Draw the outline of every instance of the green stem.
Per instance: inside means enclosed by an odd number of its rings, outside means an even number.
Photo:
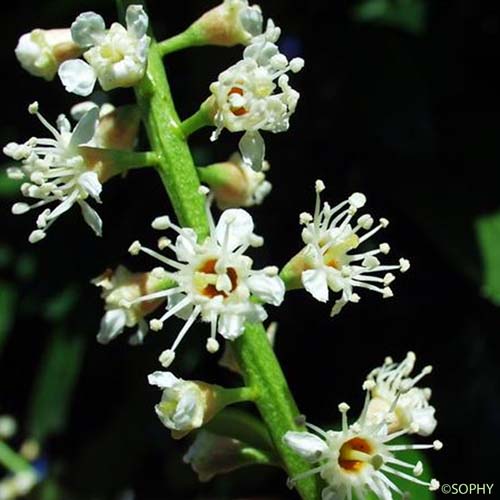
[[[4,442],[0,440],[0,463],[12,473],[17,473],[32,469],[30,463],[21,456],[15,452]]]
[[[163,41],[157,43],[159,53],[162,57],[167,55],[190,47],[204,45],[204,37],[202,40],[200,30],[192,26],[183,32],[176,35]]]
[[[156,152],[138,152],[88,147],[86,146],[80,146],[79,151],[89,164],[100,162],[116,171],[123,172],[134,168],[153,167],[159,165],[159,157]]]
[[[277,450],[290,477],[292,478],[310,469],[310,465],[287,447],[283,442],[283,437],[286,432],[291,430],[302,431],[306,429],[298,423],[299,412],[279,363],[274,353],[262,324],[253,324],[247,323],[244,334],[234,341],[233,345],[241,367],[246,384],[256,389],[257,393],[256,404],[267,426]],[[311,500],[320,498],[320,485],[314,476],[297,481],[297,489],[304,500]]]
[[[158,162],[157,169],[171,201],[181,226],[194,228],[200,239],[204,239],[209,233],[205,210],[205,198],[198,191],[200,184],[190,151],[183,132],[180,126],[180,121],[175,108],[158,44],[153,39],[149,50],[147,71],[143,79],[135,88],[137,100],[141,110],[147,133],[152,149],[158,155]],[[144,3],[136,0],[117,0],[119,11],[123,14],[126,5]]]
[[[201,167],[197,167],[197,170],[200,181],[212,187],[224,186],[228,180],[228,174],[226,168],[228,163],[217,163]]]
[[[236,403],[245,402],[255,401],[256,397],[256,392],[253,388],[249,387],[240,387],[238,388],[220,388],[222,389],[218,395],[223,406],[231,405]]]
[[[213,120],[209,113],[208,114],[206,110],[203,106],[191,116],[184,120],[180,125],[183,133],[187,137],[191,135],[198,130],[204,127],[208,126],[213,125]]]

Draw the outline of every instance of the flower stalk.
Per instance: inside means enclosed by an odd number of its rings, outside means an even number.
[[[201,241],[208,235],[208,226],[204,208],[204,198],[199,192],[200,182],[181,123],[174,105],[162,59],[162,52],[152,36],[147,71],[143,79],[135,88],[136,94],[152,149],[158,156],[158,170],[181,225],[193,228]],[[274,443],[289,475],[295,476],[309,469],[307,462],[293,454],[282,442],[283,435],[290,430],[303,430],[297,423],[299,412],[277,359],[268,340],[263,326],[258,324],[247,324],[244,334],[234,342],[236,352],[242,368],[246,385],[254,390],[256,394],[255,402],[265,422]],[[316,500],[320,490],[319,482],[314,478],[308,478],[298,482],[297,488],[304,500]],[[119,12],[123,15],[129,0],[117,0]]]
[[[0,464],[2,465],[12,473],[17,473],[29,470],[31,470],[31,465],[25,459],[10,448],[4,441],[0,440]]]

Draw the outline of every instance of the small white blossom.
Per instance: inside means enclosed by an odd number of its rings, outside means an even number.
[[[52,80],[57,73],[60,64],[66,60],[79,56],[82,51],[80,47],[73,42],[70,29],[67,29],[58,29],[48,30],[36,29],[21,36],[15,50],[16,56],[22,67],[32,75],[44,78],[46,80]]]
[[[159,217],[153,223],[153,228],[164,229],[169,227],[175,230],[178,234],[175,244],[161,239],[158,246],[174,251],[177,261],[169,258],[136,242],[130,248],[131,254],[141,251],[154,257],[167,266],[174,269],[167,276],[178,284],[174,288],[157,293],[154,298],[169,297],[165,315],[150,322],[151,329],[160,331],[165,320],[175,315],[187,320],[170,349],[166,350],[159,359],[167,367],[175,358],[175,350],[192,325],[198,317],[211,324],[211,333],[207,343],[207,350],[212,353],[218,350],[219,344],[215,337],[217,333],[229,340],[233,340],[243,334],[245,321],[260,322],[268,317],[262,304],[252,300],[254,297],[265,303],[277,306],[283,301],[285,289],[275,267],[269,267],[259,270],[252,270],[253,260],[243,254],[251,246],[262,246],[263,239],[253,233],[254,226],[252,218],[246,211],[239,209],[226,210],[221,216],[216,227],[208,209],[207,209],[210,225],[210,235],[200,244],[193,229],[179,227],[172,223],[168,217]],[[150,300],[147,295],[136,300]]]
[[[9,143],[3,150],[4,154],[16,160],[22,160],[22,166],[8,169],[8,175],[12,178],[26,178],[27,180],[21,187],[21,191],[24,196],[38,200],[35,204],[17,203],[12,206],[13,214],[20,214],[43,207],[56,201],[57,205],[53,210],[46,208],[39,214],[37,221],[37,229],[31,233],[29,240],[34,243],[44,238],[48,229],[58,218],[75,204],[80,206],[84,219],[98,236],[102,234],[102,222],[98,214],[86,201],[90,197],[99,203],[102,186],[97,174],[86,162],[78,148],[83,145],[92,145],[98,118],[98,109],[94,108],[85,113],[73,130],[65,115],[60,115],[57,120],[57,128],[53,127],[38,111],[38,103],[33,103],[29,108],[30,113],[35,114],[52,135],[52,138],[31,138],[25,144]]]
[[[315,465],[312,469],[291,479],[291,484],[307,477],[318,473],[328,486],[322,491],[322,500],[351,500],[355,494],[358,500],[367,500],[373,492],[378,498],[388,500],[394,498],[393,493],[404,496],[404,492],[390,479],[394,476],[428,488],[432,491],[439,489],[439,482],[433,478],[429,483],[417,478],[422,472],[422,462],[410,463],[397,456],[398,452],[407,450],[442,449],[442,444],[439,440],[430,445],[390,444],[396,438],[415,431],[415,426],[405,428],[397,432],[389,432],[385,419],[378,423],[371,422],[367,417],[370,398],[368,390],[373,382],[365,384],[367,395],[363,411],[357,422],[349,426],[346,414],[350,407],[345,403],[338,405],[342,416],[342,429],[338,431],[331,430],[325,431],[311,424],[305,424],[314,432],[287,432],[284,437],[284,441],[290,448],[307,461]],[[412,471],[411,475],[404,469]]]
[[[403,273],[409,269],[409,261],[400,258],[399,265],[383,265],[377,256],[390,252],[388,243],[381,243],[376,249],[358,253],[349,253],[357,248],[383,228],[387,227],[389,221],[382,218],[374,227],[374,220],[368,213],[357,218],[356,224],[351,223],[359,208],[365,206],[366,198],[362,193],[354,193],[347,199],[333,208],[326,202],[321,206],[320,193],[325,187],[322,181],[316,181],[316,203],[314,215],[302,213],[299,220],[305,226],[302,232],[302,238],[306,246],[302,252],[304,267],[301,277],[303,286],[313,297],[322,302],[327,302],[329,298],[329,291],[341,292],[341,296],[335,303],[331,312],[332,316],[338,314],[347,302],[357,302],[361,299],[354,289],[366,289],[380,293],[385,298],[393,297],[393,292],[389,286],[396,277],[388,271],[399,270]],[[384,273],[384,276],[376,276],[377,273]]]
[[[409,377],[415,365],[416,355],[410,351],[401,363],[394,363],[391,358],[386,358],[384,365],[373,370],[368,376],[368,380],[372,380],[374,384],[371,393],[372,398],[369,405],[367,418],[375,423],[385,418],[398,394],[397,402],[390,415],[389,430],[396,431],[404,427],[411,427],[414,423],[418,428],[418,435],[427,436],[433,433],[437,424],[435,417],[435,408],[429,404],[431,389],[415,387],[417,383],[426,375],[432,371],[432,366],[427,366],[415,377]]]
[[[131,273],[123,266],[119,266],[115,271],[107,270],[91,282],[102,289],[101,297],[104,299],[106,311],[101,321],[100,331],[97,336],[97,340],[105,345],[122,333],[126,327],[130,328],[137,327],[137,332],[130,338],[130,343],[134,345],[141,344],[149,329],[144,316],[152,312],[161,305],[164,299],[155,299],[154,294],[165,287],[165,278],[163,268],[157,268],[149,273]],[[153,294],[149,301],[136,300],[146,293]]]
[[[127,8],[126,17],[127,29],[118,23],[113,23],[107,31],[103,17],[93,12],[87,12],[80,15],[71,26],[72,39],[85,51],[83,56],[87,63],[78,58],[66,61],[59,67],[59,76],[67,91],[83,96],[90,95],[97,79],[105,91],[120,87],[129,87],[138,83],[144,75],[147,62],[148,49],[151,39],[146,35],[148,26],[148,17],[141,5],[131,5]]]
[[[170,372],[164,372],[156,371],[148,376],[148,380],[150,384],[158,387],[163,390],[162,399],[160,403],[155,406],[155,411],[162,422],[169,430],[185,433],[202,426],[205,420],[208,406],[207,393],[199,384],[191,381],[185,381],[176,377]]]
[[[224,127],[233,132],[245,131],[239,145],[244,162],[256,170],[261,168],[265,155],[265,145],[259,130],[270,131],[274,133],[286,131],[289,127],[289,118],[294,113],[300,94],[291,88],[287,71],[297,72],[301,70],[304,62],[299,58],[288,61],[275,44],[281,31],[269,20],[266,32],[253,38],[250,44],[244,51],[243,59],[219,75],[218,81],[210,85],[215,110],[214,123],[216,127],[211,139],[216,140]]]
[[[256,205],[260,205],[272,189],[272,184],[266,178],[266,173],[270,167],[267,161],[264,162],[260,171],[256,171],[244,162],[239,153],[235,153],[231,157],[228,162],[213,165],[201,169],[201,178],[203,182],[209,185],[212,189],[215,201],[219,209],[223,210],[229,208],[250,207]],[[213,172],[213,179],[209,172]]]

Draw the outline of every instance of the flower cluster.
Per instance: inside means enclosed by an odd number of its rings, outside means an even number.
[[[171,347],[162,353],[160,360],[164,366],[169,366],[175,357],[175,350],[184,336],[198,317],[211,324],[211,333],[207,343],[207,350],[214,353],[220,348],[216,336],[217,332],[228,340],[233,340],[242,334],[245,321],[255,322],[264,321],[267,315],[262,303],[278,306],[283,301],[285,289],[275,267],[267,267],[261,270],[253,270],[253,260],[244,254],[249,247],[262,245],[263,240],[253,232],[254,228],[252,217],[243,209],[230,209],[223,212],[216,226],[207,207],[207,214],[210,224],[210,235],[200,244],[193,229],[177,227],[166,215],[153,220],[153,228],[160,230],[173,229],[178,235],[174,244],[166,238],[159,239],[159,248],[173,250],[177,260],[171,259],[154,250],[144,247],[137,241],[131,245],[130,252],[135,255],[141,251],[150,255],[174,270],[165,272],[165,276],[175,281],[176,286],[152,295],[145,295],[133,301],[129,305],[160,298],[168,298],[165,315],[150,321],[151,330],[160,330],[167,319],[175,315],[187,320]]]
[[[87,12],[78,16],[70,28],[73,41],[84,50],[83,56],[86,62],[79,59],[73,59],[63,62],[59,68],[59,76],[67,91],[83,96],[89,95],[93,90],[97,79],[105,91],[120,87],[131,87],[141,80],[145,71],[150,38],[146,35],[148,27],[148,17],[141,5],[131,5],[127,8],[126,17],[127,28],[118,23],[113,23],[107,31],[102,16],[92,12]]]
[[[396,277],[389,271],[398,270],[405,273],[410,267],[409,261],[401,258],[398,265],[386,265],[381,263],[378,256],[388,254],[390,250],[389,243],[380,243],[376,249],[358,253],[350,253],[390,223],[387,219],[381,218],[375,227],[373,217],[368,214],[361,215],[353,225],[353,219],[356,214],[366,203],[366,197],[360,193],[354,193],[346,200],[332,208],[327,202],[321,205],[320,194],[325,188],[324,183],[318,179],[316,183],[316,202],[314,214],[304,213],[300,214],[300,221],[303,226],[302,239],[306,246],[287,266],[286,272],[294,276],[300,273],[300,279],[304,288],[318,301],[327,302],[329,298],[329,290],[342,295],[336,301],[331,312],[332,316],[337,315],[348,302],[359,302],[360,296],[354,292],[354,288],[371,290],[379,293],[385,298],[393,297],[393,292],[389,286]],[[377,277],[378,273],[385,273]]]
[[[393,415],[399,411],[398,396],[416,383],[416,379],[404,379],[404,374],[408,374],[407,369],[400,367],[408,365],[403,362],[398,369],[393,370],[390,376],[374,380],[370,378],[362,385],[366,392],[365,404],[360,416],[355,423],[348,425],[347,414],[349,407],[346,403],[341,403],[338,408],[342,415],[342,427],[340,431],[325,431],[311,424],[306,424],[312,432],[287,432],[284,437],[284,442],[294,451],[306,460],[315,465],[311,470],[292,478],[291,484],[311,475],[320,474],[327,484],[321,495],[324,500],[343,499],[352,499],[354,493],[359,500],[366,500],[371,492],[384,499],[391,499],[393,492],[403,495],[403,491],[390,479],[396,477],[436,490],[439,488],[439,482],[433,478],[429,483],[418,478],[423,472],[422,462],[410,463],[397,457],[398,453],[407,450],[442,449],[441,441],[435,441],[431,444],[411,444],[391,443],[397,438],[405,435],[419,432],[419,418],[401,421],[397,430],[391,430]],[[397,393],[385,413],[378,412],[375,420],[371,414],[373,400],[371,395],[385,391],[388,379],[399,380]],[[419,405],[417,401],[412,409],[407,403],[408,415],[416,416],[411,410],[419,411]],[[377,375],[386,369],[385,365],[371,373]],[[404,469],[410,469],[413,474],[408,474]],[[409,357],[414,361],[414,355]]]
[[[280,52],[276,44],[281,32],[270,19],[265,32],[255,37],[244,51],[243,59],[220,74],[217,81],[211,84],[212,102],[215,111],[214,122],[216,128],[211,139],[216,140],[224,127],[233,132],[245,131],[239,145],[244,162],[256,170],[260,169],[265,157],[265,145],[260,130],[276,133],[286,131],[289,127],[289,120],[296,108],[299,97],[299,93],[290,87],[287,72],[297,73],[304,67],[304,60],[296,57],[290,61]]]

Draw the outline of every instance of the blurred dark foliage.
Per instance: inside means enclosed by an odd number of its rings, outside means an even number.
[[[395,283],[396,298],[386,301],[367,293],[359,305],[349,305],[339,317],[328,319],[329,309],[302,292],[290,293],[284,307],[270,312],[279,325],[276,350],[300,407],[311,422],[328,425],[335,421],[338,401],[349,400],[356,411],[361,406],[363,377],[388,354],[399,360],[411,348],[423,365],[431,363],[436,369],[428,378],[439,421],[436,437],[446,444],[442,452],[429,454],[436,476],[443,482],[491,483],[498,479],[496,452],[500,447],[499,309],[481,294],[484,275],[475,227],[479,217],[500,209],[500,188],[498,40],[500,17],[497,1],[422,1],[425,11],[421,32],[410,32],[396,25],[356,20],[352,10],[360,1],[261,1],[265,13],[283,27],[283,51],[306,58],[306,69],[292,81],[303,95],[289,133],[266,137],[274,191],[264,205],[254,210],[258,232],[266,237],[266,246],[254,253],[257,262],[282,264],[300,248],[298,214],[313,207],[313,180],[323,178],[330,201],[338,202],[353,191],[366,192],[371,213],[392,220],[384,236],[391,243],[394,257],[410,257],[413,269]],[[105,238],[96,240],[75,210],[60,219],[42,243],[30,247],[26,238],[34,223],[32,216],[14,217],[8,212],[13,198],[2,197],[2,294],[13,323],[0,360],[0,409],[18,416],[26,431],[43,439],[43,454],[62,489],[53,499],[118,499],[125,490],[135,491],[137,500],[255,498],[294,498],[286,488],[284,474],[275,470],[249,469],[201,485],[181,459],[190,438],[175,443],[152,412],[160,393],[147,385],[146,375],[158,367],[157,357],[181,324],[173,319],[162,334],[151,334],[142,348],[128,347],[126,335],[105,348],[94,341],[103,307],[89,280],[106,268],[122,263],[136,270],[151,263],[126,254],[132,240],[153,241],[149,223],[154,216],[171,211],[156,173],[143,170],[106,184],[100,212],[105,224]],[[25,109],[35,98],[51,121],[78,100],[64,92],[58,80],[48,84],[21,71],[12,51],[20,34],[36,27],[67,27],[79,12],[94,9],[110,20],[116,19],[113,2],[44,0],[36,2],[11,2],[3,7],[1,144],[39,134],[40,126]],[[201,48],[170,56],[166,62],[180,116],[194,112],[219,72],[240,57],[240,49]],[[176,370],[181,377],[237,384],[204,350],[205,325],[199,325],[180,349]],[[150,0],[150,12],[158,39],[179,32],[213,3],[195,0],[161,2]],[[237,137],[225,132],[217,143],[209,144],[207,129],[196,134],[190,141],[200,162],[207,163],[225,158],[236,148]],[[51,344],[63,344],[66,362],[47,374]],[[131,102],[131,91],[113,92],[113,104]],[[37,411],[41,411],[51,422],[40,424]]]

